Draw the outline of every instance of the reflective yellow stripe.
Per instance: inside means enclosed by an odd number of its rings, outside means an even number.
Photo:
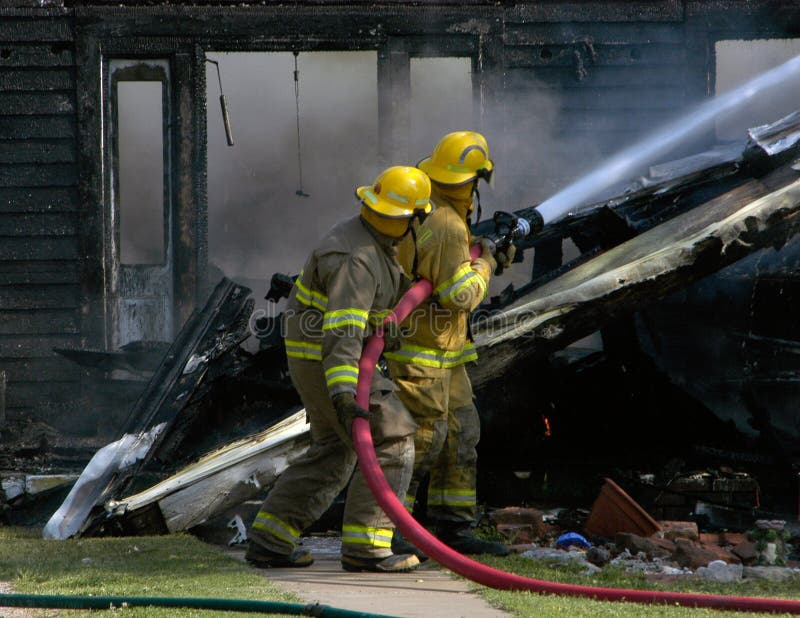
[[[253,524],[253,528],[269,533],[276,537],[293,545],[299,540],[300,532],[284,521],[269,513],[261,510],[257,515]]]
[[[470,267],[465,273],[463,269],[459,271],[464,273],[459,279],[454,282],[448,287],[442,290],[438,293],[440,300],[448,300],[457,296],[461,291],[474,284],[477,283],[481,289],[482,293],[482,298],[486,297],[487,286],[485,281],[482,276]],[[441,285],[436,289],[442,289]]]
[[[368,321],[371,325],[376,326],[382,324],[386,318],[392,313],[392,310],[389,309],[381,311],[371,311],[368,317]]]
[[[433,488],[429,488],[428,504],[438,506],[461,506],[470,507],[476,505],[476,493],[474,489]]]
[[[482,298],[485,299],[488,294],[488,285],[485,278],[478,273],[478,282],[483,291],[483,295]],[[473,271],[476,272],[475,269],[479,269],[481,271],[488,270],[488,264],[482,260],[481,262],[473,263]]]
[[[326,382],[329,387],[338,383],[342,383],[357,384],[359,374],[359,370],[358,366],[342,365],[329,368],[325,372]]]
[[[462,351],[462,355],[460,359],[460,363],[473,362],[478,360],[478,354],[476,348],[472,342],[468,342],[465,347]]]
[[[342,529],[342,544],[349,544],[367,545],[379,548],[390,548],[393,535],[393,529],[383,529],[365,526],[345,525]]]
[[[322,360],[322,344],[311,343],[309,342],[285,339],[285,342],[284,340],[287,356],[295,358],[310,360]]]
[[[468,173],[472,171],[469,167],[452,165],[453,164],[448,164],[447,167],[448,170],[457,172]]]
[[[460,282],[473,271],[470,265],[464,265],[456,271],[456,273],[449,279],[443,282],[433,290],[433,295],[441,295],[441,293],[454,285],[456,285]]]
[[[446,351],[407,344],[403,344],[401,348],[394,352],[385,352],[384,355],[388,360],[436,368],[451,368],[469,362],[477,360],[478,355],[474,345],[469,341],[461,351]]]
[[[297,290],[296,296],[297,300],[308,306],[312,306],[322,311],[325,311],[328,301],[328,297],[318,292],[312,290],[307,287],[302,280],[304,270],[301,270],[300,274],[296,280],[295,283]]]
[[[354,326],[361,329],[365,329],[367,323],[368,313],[367,311],[354,308],[348,308],[329,312],[325,312],[323,322],[322,330],[328,330],[342,328],[346,326]]]

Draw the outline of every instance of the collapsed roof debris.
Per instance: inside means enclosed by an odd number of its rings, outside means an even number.
[[[102,507],[93,516],[92,509],[128,490],[142,468],[150,462],[170,460],[170,452],[192,420],[181,417],[192,395],[207,373],[211,362],[235,348],[247,337],[248,321],[253,305],[249,290],[224,278],[217,286],[203,310],[192,315],[170,348],[141,396],[132,409],[119,440],[101,449],[89,463],[62,506],[46,526],[46,533],[53,538],[67,538],[103,523]]]
[[[481,348],[482,361],[470,371],[483,400],[504,390],[504,384],[493,379],[532,359],[542,359],[580,338],[762,248],[783,246],[797,231],[800,206],[800,174],[792,162],[798,154],[798,115],[792,115],[771,126],[751,130],[751,141],[738,157],[716,154],[653,168],[660,183],[638,182],[635,190],[583,209],[549,225],[540,237],[526,239],[529,249],[561,236],[579,238],[588,256],[507,294],[473,324],[476,341]],[[282,342],[271,330],[258,354],[244,354],[239,346],[252,308],[245,289],[223,280],[202,313],[181,333],[131,414],[125,433],[134,434],[167,422],[142,460],[90,494],[95,516],[71,533],[90,534],[180,531],[204,522],[269,485],[286,461],[303,451],[306,439],[296,398],[289,396],[266,403],[273,394],[292,390],[283,366]],[[186,461],[186,452],[174,457],[190,436],[216,435],[211,447],[218,447],[226,428],[243,429],[239,419],[203,405],[204,400],[219,402],[221,393],[233,398],[248,390],[248,376],[259,373],[256,423],[292,417],[260,434],[221,449],[145,491],[129,496],[129,489],[145,484],[147,463],[159,462],[156,472],[162,479]],[[531,402],[516,402],[511,408],[527,412]],[[483,422],[492,423],[491,406]],[[698,170],[697,162],[711,164]],[[518,412],[511,421],[520,422]]]

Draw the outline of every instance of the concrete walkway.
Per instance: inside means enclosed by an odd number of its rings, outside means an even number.
[[[338,538],[326,537],[307,537],[301,542],[314,553],[315,563],[307,568],[259,570],[266,578],[309,603],[318,603],[344,609],[408,618],[497,618],[511,615],[491,606],[478,595],[470,590],[466,582],[453,578],[448,571],[429,561],[412,573],[399,574],[348,573],[340,567],[340,542]],[[229,550],[230,554],[239,559],[244,560],[244,545]]]

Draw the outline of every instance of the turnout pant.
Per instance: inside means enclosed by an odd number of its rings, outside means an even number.
[[[329,396],[322,365],[316,361],[293,359],[288,360],[291,378],[305,406],[310,426],[311,444],[307,452],[284,471],[270,491],[254,521],[249,537],[251,542],[278,553],[289,554],[295,546],[302,532],[323,514],[352,477],[346,496],[342,533],[342,554],[370,558],[384,558],[390,556],[394,526],[376,502],[360,470],[350,435],[350,425],[346,426],[338,418]],[[400,500],[404,500],[411,477],[414,458],[413,435],[417,426],[397,396],[395,386],[377,371],[373,379],[370,400],[370,423],[378,461],[390,485]]]
[[[412,510],[420,480],[429,472],[428,517],[438,522],[474,522],[476,515],[476,473],[477,455],[476,448],[480,435],[480,420],[473,399],[472,387],[464,365],[445,369],[390,362],[390,372],[399,389],[399,397],[411,413],[418,427],[415,437],[415,459],[414,472],[405,501],[406,509]]]

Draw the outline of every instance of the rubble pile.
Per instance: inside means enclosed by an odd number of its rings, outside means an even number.
[[[624,531],[605,536],[574,532],[561,527],[567,519],[566,508],[547,513],[534,508],[508,507],[491,512],[490,517],[498,532],[510,543],[513,551],[521,556],[553,565],[570,565],[588,576],[607,568],[615,568],[656,580],[666,580],[682,577],[694,577],[724,583],[761,581],[780,582],[796,579],[800,584],[800,531],[791,532],[783,520],[756,520],[751,530],[744,532],[702,532],[695,521],[658,521],[659,530],[648,537]]]

